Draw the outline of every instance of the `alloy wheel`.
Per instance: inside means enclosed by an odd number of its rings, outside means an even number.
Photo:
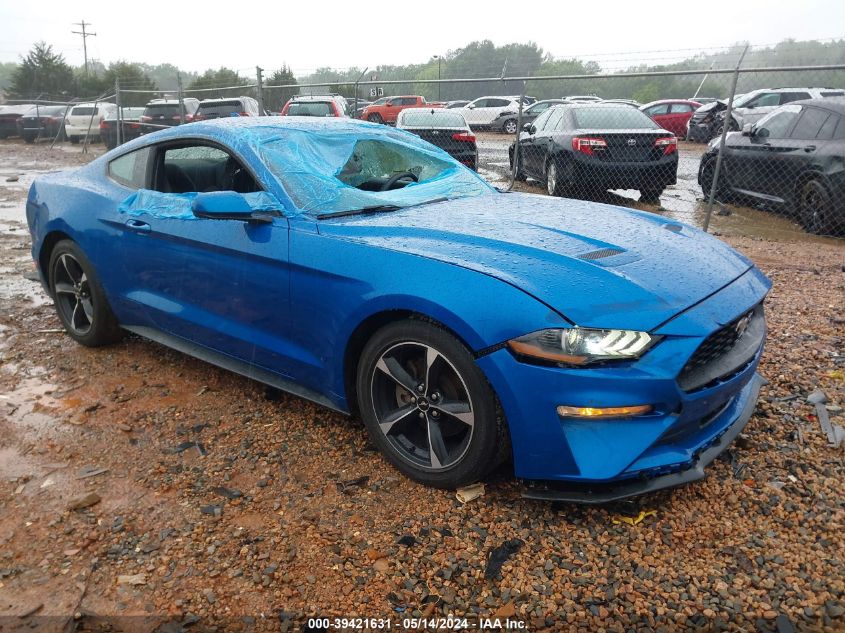
[[[431,346],[416,342],[402,342],[392,346],[381,354],[371,375],[371,395],[377,421],[383,435],[401,457],[415,467],[430,471],[443,471],[458,463],[467,452],[475,427],[475,411],[466,383],[453,364],[440,352]]]
[[[547,171],[547,188],[548,194],[553,196],[557,190],[557,167],[553,159],[549,164]]]
[[[64,320],[74,333],[81,336],[90,332],[94,321],[94,308],[89,281],[87,276],[77,259],[65,252],[55,262],[53,273],[55,300],[58,308],[61,312]]]
[[[517,130],[517,122],[513,120],[509,120],[505,122],[504,127],[505,132],[509,134],[515,134]]]

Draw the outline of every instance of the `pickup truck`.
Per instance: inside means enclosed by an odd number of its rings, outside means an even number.
[[[423,96],[394,96],[385,99],[382,103],[376,102],[371,104],[364,109],[361,115],[361,119],[376,123],[390,124],[395,125],[398,114],[403,110],[410,108],[439,108],[443,107],[443,103],[429,103]]]

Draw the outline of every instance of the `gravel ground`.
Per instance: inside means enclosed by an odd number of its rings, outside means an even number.
[[[61,332],[51,304],[37,285],[21,278],[30,269],[28,233],[21,222],[26,186],[33,171],[84,163],[88,155],[7,141],[0,145],[0,630],[165,631],[200,630],[296,630],[308,615],[386,617],[400,630],[403,618],[452,614],[469,618],[470,629],[479,617],[511,617],[531,631],[845,630],[844,450],[829,448],[806,397],[816,388],[826,392],[832,422],[845,425],[845,248],[833,240],[775,240],[726,235],[722,237],[753,259],[775,282],[767,304],[771,334],[760,371],[770,382],[745,433],[702,482],[609,507],[591,508],[523,500],[520,485],[505,468],[486,481],[486,494],[464,505],[451,493],[424,488],[399,476],[372,448],[358,422],[131,336],[110,349],[81,348]],[[635,526],[620,518],[637,516],[649,510]]]

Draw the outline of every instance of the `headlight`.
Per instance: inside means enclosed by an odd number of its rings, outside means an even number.
[[[569,329],[545,329],[508,341],[509,348],[516,354],[536,359],[576,366],[581,366],[597,362],[615,360],[628,360],[638,358],[660,338],[644,332],[623,330],[593,329],[576,327]]]

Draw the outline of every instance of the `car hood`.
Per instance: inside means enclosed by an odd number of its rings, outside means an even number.
[[[319,233],[430,258],[486,274],[522,289],[580,326],[635,329],[649,331],[732,282],[753,266],[751,262],[722,242],[698,230],[654,214],[602,204],[530,194],[499,194],[430,204],[388,213],[348,216],[319,221]]]

